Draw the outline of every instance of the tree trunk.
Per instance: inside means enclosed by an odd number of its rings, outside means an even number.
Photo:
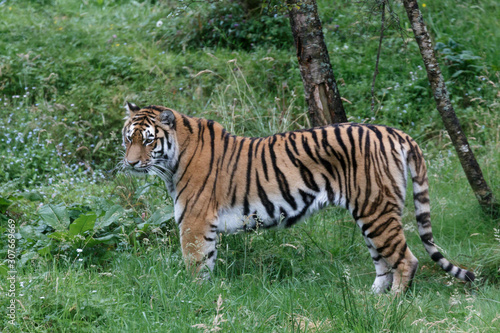
[[[308,106],[309,116],[313,126],[319,126],[334,123],[346,122],[347,120],[335,78],[333,72],[324,38],[315,0],[287,0],[291,26],[297,52],[297,56],[305,92],[305,96]]]
[[[482,172],[468,143],[467,138],[463,132],[450,100],[443,76],[435,56],[431,41],[416,0],[403,0],[404,5],[423,59],[436,103],[445,127],[449,134],[467,178],[483,210],[489,213],[500,214],[500,208],[483,176]]]

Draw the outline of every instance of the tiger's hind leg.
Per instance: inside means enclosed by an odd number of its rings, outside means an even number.
[[[373,261],[376,271],[376,277],[374,282],[372,286],[372,291],[376,293],[382,293],[387,291],[391,288],[393,281],[393,276],[392,269],[385,260],[377,251],[373,246],[368,238],[364,235],[365,242],[367,246]]]
[[[376,292],[382,292],[390,286],[390,282],[392,279],[392,292],[399,293],[405,291],[410,285],[414,275],[418,266],[418,261],[407,246],[400,218],[399,209],[394,209],[381,215],[374,219],[364,218],[358,220],[358,224],[361,228],[372,257],[375,263],[377,274],[373,287]],[[392,270],[392,275],[386,273]]]

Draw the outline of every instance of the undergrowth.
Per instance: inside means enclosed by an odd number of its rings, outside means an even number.
[[[410,246],[421,262],[414,285],[407,295],[395,299],[392,295],[373,296],[369,290],[375,273],[361,236],[348,213],[331,207],[293,229],[220,236],[218,261],[211,282],[196,285],[186,273],[181,257],[178,229],[172,218],[172,202],[159,178],[135,179],[114,170],[121,157],[121,130],[125,99],[140,105],[158,104],[168,106],[186,114],[218,120],[235,135],[258,136],[309,127],[301,79],[286,15],[273,0],[270,6],[248,14],[238,5],[246,1],[212,2],[144,1],[0,1],[0,140],[0,259],[0,276],[7,276],[6,220],[12,219],[16,226],[17,303],[16,324],[6,331],[176,331],[334,331],[498,331],[500,320],[498,315],[500,250],[499,221],[483,214],[477,205],[437,113],[421,60],[399,2],[392,3],[404,33],[394,26],[386,32],[376,86],[376,110],[372,114],[370,93],[380,20],[376,14],[370,16],[366,6],[350,1],[318,1],[326,41],[349,121],[385,124],[403,129],[418,141],[428,161],[434,236],[447,257],[475,271],[479,280],[470,286],[449,277],[429,259],[417,234],[410,196],[403,222]],[[422,7],[456,111],[492,190],[499,197],[498,164],[500,157],[499,100],[498,7],[493,0],[477,3],[431,0]],[[10,298],[1,297],[0,306],[5,310]],[[0,316],[0,328],[7,327],[7,317]],[[2,277],[1,293],[10,288]]]

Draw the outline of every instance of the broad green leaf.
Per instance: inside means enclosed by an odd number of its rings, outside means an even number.
[[[22,267],[26,264],[27,261],[32,259],[36,259],[40,256],[39,255],[37,252],[31,251],[22,255],[19,261],[19,266]]]
[[[46,237],[56,239],[61,241],[65,241],[68,237],[68,231],[61,231],[57,232],[53,232]]]
[[[106,227],[117,221],[123,212],[124,210],[122,206],[118,205],[114,205],[108,209],[103,217],[99,219],[99,221],[96,225],[96,230],[101,229]]]
[[[48,204],[41,207],[38,213],[46,224],[47,224],[53,228],[58,231],[66,230],[70,222],[68,214],[66,207],[62,204],[56,205]]]
[[[135,198],[139,198],[142,195],[146,194],[150,189],[150,187],[154,184],[150,183],[147,183],[143,185],[138,187],[135,192],[134,196]]]
[[[30,201],[42,201],[43,199],[42,195],[38,192],[37,191],[33,191],[31,192],[26,193],[22,196],[24,196],[24,198]]]
[[[95,213],[91,212],[86,214],[79,217],[70,225],[69,229],[69,233],[70,237],[73,237],[79,234],[84,236],[85,231],[92,230],[93,230],[97,216],[96,217]]]
[[[137,229],[142,231],[146,231],[148,226],[149,226],[149,223],[145,222],[141,223],[137,225]]]
[[[452,78],[453,78],[457,77],[465,72],[467,72],[463,70],[459,70],[455,72],[452,76]]]
[[[50,242],[48,245],[42,248],[37,251],[40,255],[44,256],[48,254],[50,254],[50,252],[52,244]]]
[[[167,206],[154,212],[149,219],[147,219],[146,223],[151,225],[155,225],[157,226],[173,217],[173,207],[169,206]]]
[[[116,243],[116,239],[120,238],[119,237],[118,235],[114,234],[109,234],[104,236],[96,238],[92,238],[87,244],[87,247],[91,247],[100,244],[111,244]]]
[[[20,227],[19,232],[19,234],[25,239],[33,239],[37,236],[35,236],[35,232],[33,226],[29,225],[27,225]]]

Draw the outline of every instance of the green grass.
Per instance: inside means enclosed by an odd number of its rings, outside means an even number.
[[[342,96],[351,102],[345,104],[349,119],[397,126],[412,135],[424,150],[429,167],[433,229],[437,243],[450,260],[473,270],[479,277],[471,287],[449,277],[429,258],[418,238],[410,194],[403,221],[410,247],[421,263],[411,290],[402,297],[372,295],[370,288],[375,272],[363,240],[347,212],[331,207],[292,229],[221,236],[216,268],[211,282],[196,283],[188,276],[181,259],[178,231],[171,217],[171,201],[158,178],[132,179],[113,170],[121,157],[121,130],[125,99],[140,105],[163,104],[190,115],[220,120],[232,133],[250,136],[264,135],[308,126],[302,84],[290,36],[282,36],[284,18],[256,23],[239,22],[237,10],[230,19],[224,11],[224,26],[239,23],[247,30],[258,29],[251,45],[227,32],[223,40],[202,48],[196,22],[216,15],[208,4],[195,3],[183,11],[178,1],[26,1],[2,1],[0,5],[0,154],[3,162],[0,166],[0,292],[7,292],[6,268],[7,247],[5,216],[15,220],[18,233],[17,244],[16,327],[0,315],[0,330],[10,332],[127,332],[204,331],[295,332],[446,331],[497,332],[500,326],[498,311],[500,299],[500,222],[482,213],[465,178],[435,108],[415,42],[395,29],[387,30],[376,86],[376,113],[370,111],[370,91],[377,45],[378,16],[367,19],[366,9],[350,1],[318,1],[330,55]],[[431,0],[422,9],[432,35],[441,48],[438,54],[456,110],[493,192],[500,198],[499,59],[499,8],[494,0],[479,3]],[[400,4],[393,4],[405,30],[409,28]],[[4,312],[11,299],[1,297],[0,307]],[[78,233],[70,225],[91,229]],[[258,39],[259,33],[276,39]]]

